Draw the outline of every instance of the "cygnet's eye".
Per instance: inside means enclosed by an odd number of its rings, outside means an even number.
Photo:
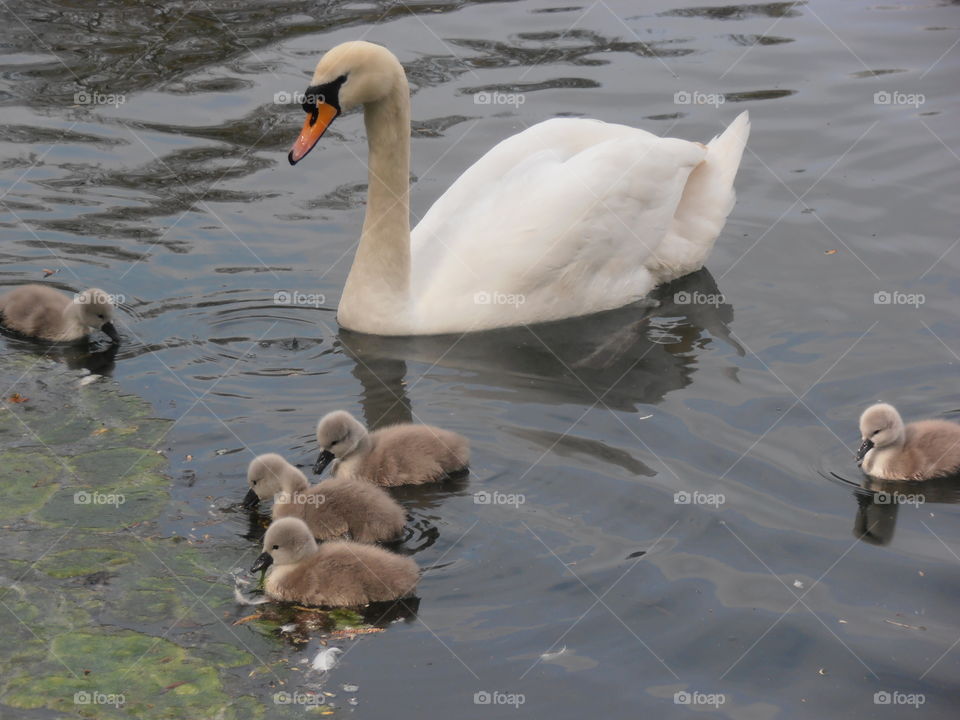
[[[279,549],[279,545],[276,545],[276,544],[272,546],[272,549],[275,550]]]
[[[871,433],[871,437],[877,435],[880,431],[880,429],[877,429]]]
[[[341,441],[335,440],[330,443],[330,447],[332,447],[338,444]]]
[[[255,485],[257,484],[257,480],[255,478],[253,481],[252,479],[252,484]]]
[[[96,316],[99,317],[97,318],[104,319],[104,314],[101,313]]]

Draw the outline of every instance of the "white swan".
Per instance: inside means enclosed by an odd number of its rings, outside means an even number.
[[[542,122],[499,143],[455,181],[411,232],[409,222],[409,89],[403,68],[389,49],[357,40],[333,47],[318,63],[305,98],[306,122],[288,157],[294,165],[312,149],[328,126],[341,112],[363,104],[369,149],[368,205],[359,245],[339,304],[337,321],[348,330],[381,335],[418,335],[473,331],[561,319],[620,307],[642,298],[655,286],[701,268],[734,203],[733,182],[749,132],[749,114],[742,112],[724,132],[707,144],[660,137],[639,129],[594,120],[559,118]]]

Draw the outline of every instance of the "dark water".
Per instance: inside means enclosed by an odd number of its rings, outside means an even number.
[[[342,406],[375,425],[408,418],[438,424],[469,436],[475,457],[471,478],[444,489],[406,490],[399,495],[412,517],[408,549],[425,569],[416,619],[349,643],[327,685],[357,684],[359,702],[336,711],[361,717],[637,717],[692,717],[715,706],[676,704],[676,691],[723,694],[718,712],[732,718],[901,717],[914,707],[877,705],[874,693],[921,694],[923,717],[954,717],[960,656],[960,516],[952,486],[931,487],[923,505],[882,505],[855,487],[856,418],[865,405],[882,398],[910,417],[958,414],[958,233],[960,14],[950,2],[813,2],[699,6],[673,2],[178,2],[61,2],[3,3],[0,67],[0,284],[49,281],[66,290],[98,285],[123,296],[123,347],[103,371],[175,423],[159,445],[170,460],[170,503],[144,534],[193,538],[222,569],[247,565],[259,551],[240,508],[245,465],[255,452],[278,451],[304,464],[313,457],[312,426],[319,414]],[[407,68],[413,92],[414,219],[474,160],[503,137],[556,115],[590,116],[705,141],[746,108],[754,127],[738,180],[738,203],[704,271],[660,293],[660,306],[628,308],[596,318],[461,338],[380,340],[339,331],[334,314],[365,210],[365,138],[360,114],[341,117],[308,160],[291,169],[284,156],[302,121],[299,107],[274,102],[274,94],[304,89],[320,52],[357,37],[388,44]],[[229,605],[229,580],[213,576],[205,586],[230,609],[187,631],[160,616],[129,628],[193,647],[209,642],[242,645],[258,662],[219,670],[231,696],[252,696],[268,716],[301,716],[302,709],[273,705],[276,675],[255,670],[314,654],[321,635],[298,647],[253,623],[226,627],[251,611]],[[474,704],[478,692],[522,693],[523,706]],[[279,291],[323,295],[317,307],[277,305]],[[480,91],[523,94],[521,105],[476,105]],[[473,492],[522,494],[521,505],[477,504]],[[675,303],[677,292],[723,297],[717,305]],[[877,292],[923,295],[913,304],[877,302]],[[717,505],[674,502],[683,491],[716,496]],[[6,359],[34,352],[28,344],[4,341]],[[722,93],[723,104],[681,102]]]

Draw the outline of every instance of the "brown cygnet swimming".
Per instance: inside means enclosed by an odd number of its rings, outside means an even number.
[[[438,481],[467,467],[470,456],[469,441],[459,434],[428,425],[403,423],[386,427],[369,433],[363,425],[346,411],[340,410],[330,413],[319,420],[316,435],[321,452],[313,471],[319,474],[331,461],[335,460],[332,470],[335,477],[351,477],[382,486],[414,485]]]
[[[944,420],[935,419],[918,421],[905,425],[899,413],[892,405],[881,403],[868,407],[860,417],[860,427],[862,442],[856,456],[858,464],[867,474],[877,478],[889,480],[924,480],[949,475],[960,470],[960,424]]]
[[[407,517],[403,508],[382,489],[369,483],[347,478],[332,478],[310,487],[304,474],[278,454],[268,453],[257,457],[249,464],[247,478],[249,489],[243,501],[244,508],[252,508],[263,500],[273,499],[272,518],[297,517],[304,521],[318,541],[346,537],[365,543],[395,540],[401,535]]]
[[[317,544],[310,530],[301,519],[289,517],[272,522],[265,535],[262,552],[251,569],[251,573],[269,568],[264,587],[270,599],[309,605],[334,606],[356,606],[375,602],[395,600],[412,596],[419,579],[419,568],[411,558],[398,555],[376,546],[339,540]]]

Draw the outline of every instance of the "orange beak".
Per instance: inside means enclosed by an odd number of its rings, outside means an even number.
[[[306,156],[313,148],[326,130],[339,113],[338,109],[329,104],[320,102],[316,104],[317,111],[316,116],[312,113],[308,114],[301,132],[288,153],[288,159],[291,165],[294,165]]]

